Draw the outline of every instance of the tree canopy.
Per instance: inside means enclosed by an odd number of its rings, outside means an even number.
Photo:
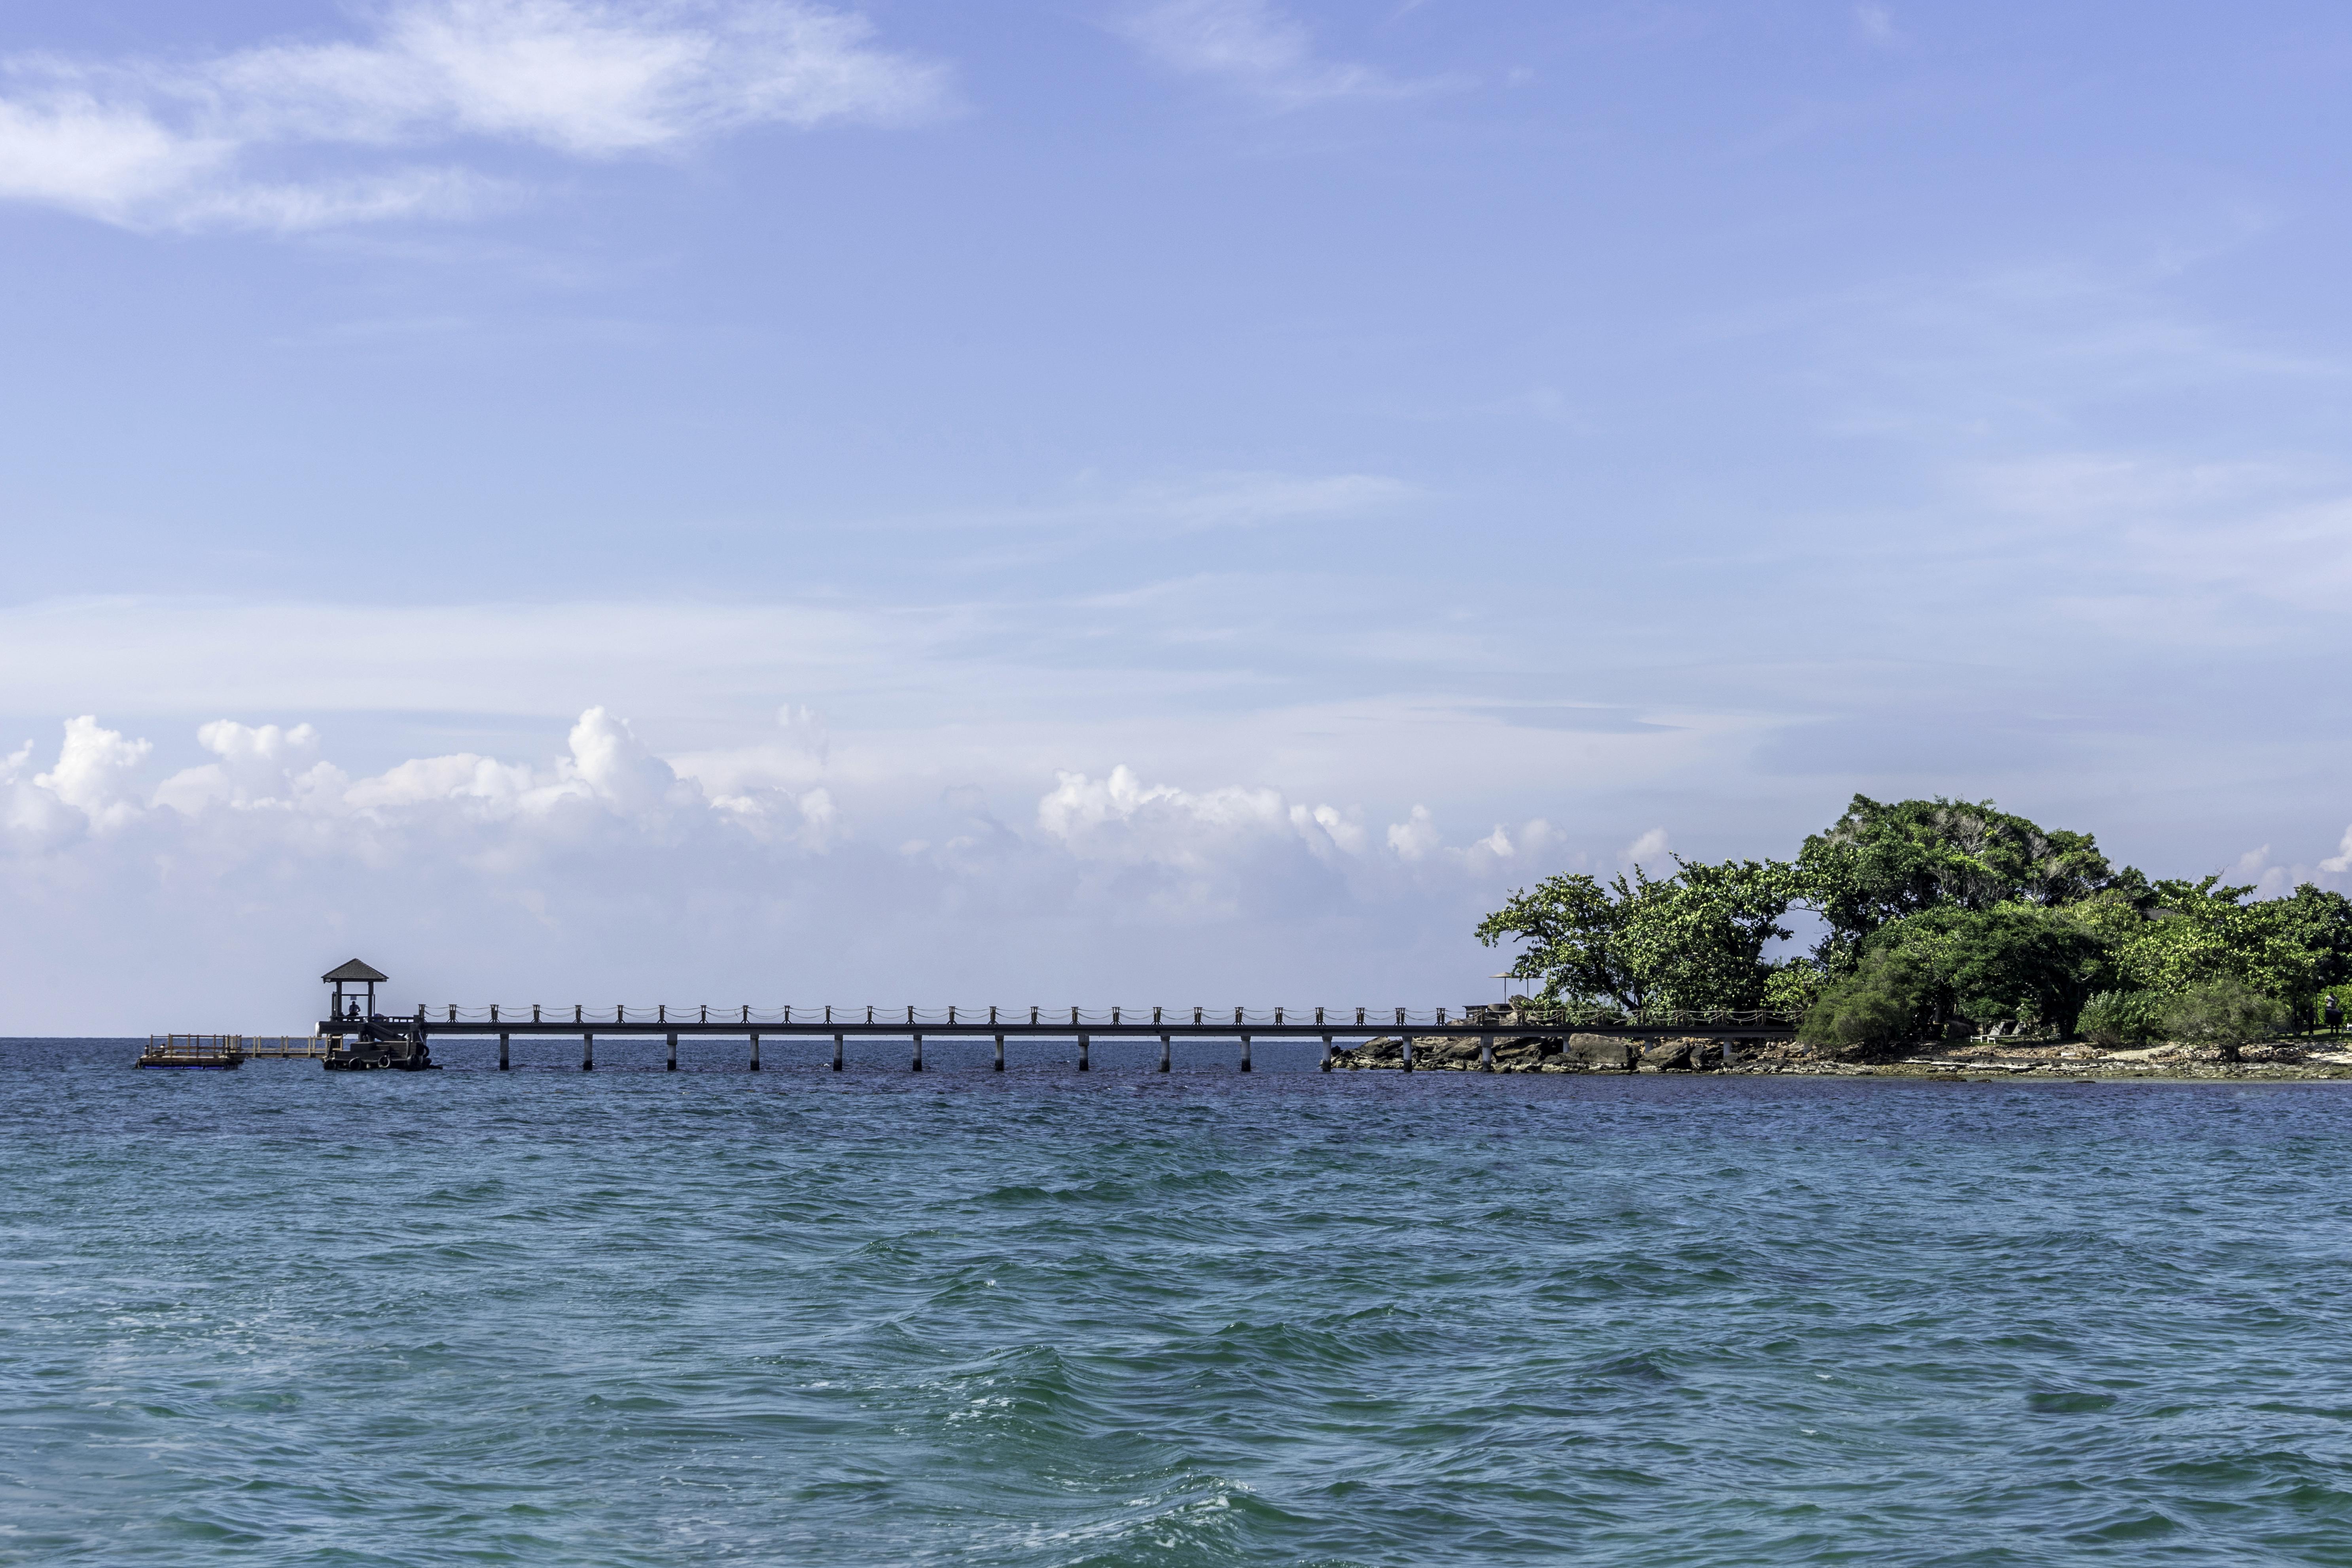
[[[2321,994],[2352,986],[2352,900],[2305,883],[2287,897],[2257,901],[2253,888],[2223,886],[2218,879],[2151,880],[2136,868],[2113,866],[2090,833],[2044,827],[1993,805],[1936,798],[1883,803],[1857,795],[1834,824],[1805,838],[1792,860],[1685,861],[1662,879],[1636,868],[1609,880],[1570,872],[1518,890],[1475,928],[1482,944],[1518,944],[1510,971],[1541,998],[1641,1010],[1821,1006],[1825,1028],[1929,1033],[1953,1023],[2021,1019],[2072,1033],[2086,1003],[2152,1015],[2193,994],[2209,1010],[2220,986],[2307,1016]],[[1809,952],[1775,949],[1793,935],[1782,920],[1794,909],[1818,917],[1822,935]]]

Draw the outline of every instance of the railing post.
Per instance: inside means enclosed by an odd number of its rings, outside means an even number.
[[[503,1071],[509,1070],[509,1037],[507,1033],[501,1032],[499,1037],[499,1070]]]
[[[673,1072],[677,1071],[677,1036],[675,1032],[667,1035],[667,1054],[666,1070]]]
[[[657,1005],[657,1017],[656,1022],[667,1023],[667,1012],[666,1004]]]
[[[593,1071],[593,1037],[592,1033],[583,1033],[583,1053],[581,1071]]]
[[[1090,1040],[1088,1036],[1082,1033],[1077,1036],[1078,1057],[1077,1070],[1081,1072],[1090,1071],[1089,1047]]]

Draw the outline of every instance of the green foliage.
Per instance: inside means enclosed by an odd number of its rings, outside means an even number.
[[[2105,946],[2063,910],[2009,901],[1981,910],[1946,905],[1905,917],[1882,928],[1869,942],[1870,952],[1901,953],[1908,962],[1924,1005],[1939,1022],[1958,1016],[1981,1023],[2007,1017],[2038,1020],[2071,1034],[2084,1002],[2107,975],[2109,965]]]
[[[1837,1049],[1881,1048],[1918,1039],[1923,1027],[1917,973],[1900,954],[1880,953],[1869,956],[1854,973],[1830,981],[1802,1021],[1800,1031],[1807,1042]]]
[[[2220,886],[2218,876],[2196,881],[2168,880],[2154,883],[2155,904],[2142,921],[2115,932],[2114,948],[2118,973],[2132,985],[2178,995],[2223,980],[2273,996],[2304,1016],[2318,994],[2352,977],[2352,901],[2306,884],[2287,899],[2249,903],[2252,888]]]
[[[2042,828],[2025,818],[2000,812],[1990,802],[1973,804],[1939,799],[1882,804],[1857,794],[1836,824],[1804,841],[1797,863],[1805,889],[1802,900],[1820,914],[1829,929],[1819,955],[1833,970],[1852,966],[1868,938],[1886,923],[1939,907],[1981,911],[2007,902],[2053,907],[2074,903],[2112,889],[2133,893],[2135,872],[2119,879],[2089,835]]]
[[[2323,992],[2352,995],[2352,900],[2305,884],[2285,898],[2253,901],[2252,888],[2221,886],[2219,878],[2152,881],[2133,867],[2113,868],[2090,835],[2044,827],[1992,805],[1938,798],[1882,803],[1856,795],[1836,824],[1805,839],[1796,861],[1681,862],[1671,878],[1558,876],[1516,894],[1476,929],[1484,944],[1520,943],[1510,974],[1540,984],[1541,998],[1637,1008],[1747,1008],[1763,1005],[1804,1017],[1808,1036],[1838,1045],[1881,1044],[1969,1021],[2021,1018],[2119,1042],[2192,1030],[2275,1030],[2267,1005],[2284,1020],[2309,1020]],[[1827,931],[1810,957],[1773,964],[1763,952],[1790,933],[1780,922],[1792,907],[1818,913]]]
[[[1802,1018],[1809,1013],[1822,994],[1824,977],[1819,966],[1801,958],[1772,968],[1765,982],[1762,1006],[1777,1015]]]
[[[1690,1009],[1749,1008],[1760,1005],[1772,969],[1760,956],[1766,944],[1791,934],[1778,922],[1799,890],[1794,868],[1778,862],[1728,861],[1719,865],[1680,861],[1675,877],[1654,879],[1639,868],[1605,884],[1586,874],[1549,877],[1531,892],[1523,889],[1475,929],[1478,941],[1490,947],[1515,939],[1524,945],[1508,972],[1514,978],[1540,980],[1543,999]]]
[[[2168,1037],[2181,1044],[2233,1047],[2281,1034],[2290,1026],[2287,1005],[2235,980],[2223,979],[2195,986],[2183,993],[2165,1009],[2162,1027]]]
[[[2154,992],[2106,990],[2096,993],[2086,1000],[2079,1016],[2077,1027],[2082,1036],[2106,1048],[2144,1046],[2162,1038],[2166,998]]]

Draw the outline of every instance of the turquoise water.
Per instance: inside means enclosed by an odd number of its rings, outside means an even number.
[[[313,1063],[254,1063],[236,1074],[134,1073],[121,1042],[0,1042],[0,1563],[671,1564],[2351,1563],[2352,1102],[2343,1087],[1261,1073],[1021,1070],[905,1073],[880,1058],[836,1079],[769,1043],[766,1073],[740,1073],[733,1047],[688,1046],[688,1072],[647,1071],[660,1047],[599,1041],[599,1069],[487,1070],[488,1047],[436,1047],[457,1065],[436,1075],[326,1075]]]

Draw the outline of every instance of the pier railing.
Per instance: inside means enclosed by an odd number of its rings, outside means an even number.
[[[1480,1031],[1794,1029],[1796,1016],[1763,1009],[1630,1009],[1578,1004],[1468,1005],[1459,1007],[1150,1007],[1006,1006],[839,1005],[420,1005],[405,1016],[440,1034],[455,1026],[478,1024],[501,1029],[722,1027],[814,1031],[829,1028],[1061,1031],[1082,1029],[1268,1030],[1298,1033],[1424,1028]]]
[[[319,1037],[249,1036],[233,1034],[169,1033],[162,1036],[150,1036],[137,1065],[148,1066],[177,1066],[195,1064],[232,1065],[242,1060],[258,1058],[321,1058],[327,1055],[326,1042]]]

